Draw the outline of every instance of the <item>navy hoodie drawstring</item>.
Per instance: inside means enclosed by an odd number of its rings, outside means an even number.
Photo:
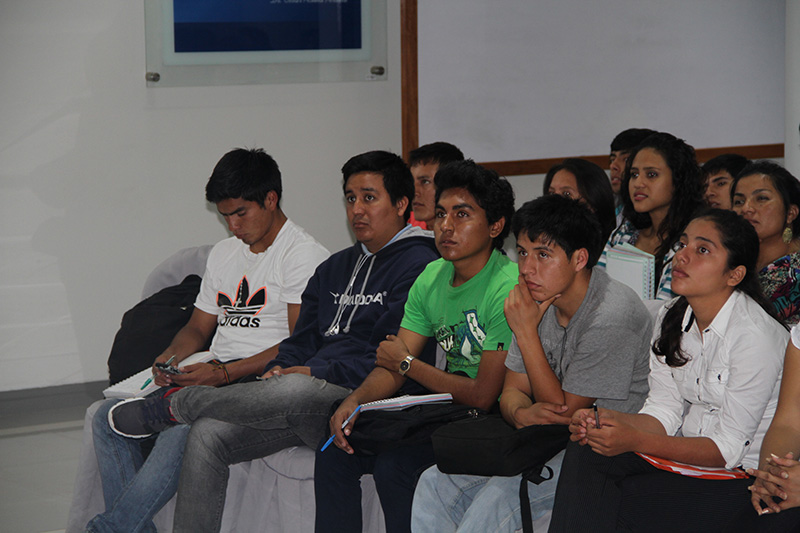
[[[375,255],[370,254],[369,256],[367,255],[360,256],[354,267],[351,277],[345,290],[340,297],[337,311],[329,327],[325,332],[325,336],[335,335],[339,333],[339,323],[343,315],[346,304],[349,301],[356,278],[360,270],[370,257],[373,257],[373,264]],[[352,320],[352,313],[349,319]],[[371,270],[372,263],[371,262],[370,269]],[[362,293],[364,288],[362,285]],[[348,320],[348,330],[349,328],[349,322]]]
[[[366,286],[368,280],[375,260],[376,255],[372,255],[372,260],[369,265],[364,281],[361,288],[360,293],[363,297]],[[354,304],[353,310],[344,329],[344,333],[348,333],[350,329],[350,325],[353,319],[353,317],[359,305],[359,300],[356,296]]]

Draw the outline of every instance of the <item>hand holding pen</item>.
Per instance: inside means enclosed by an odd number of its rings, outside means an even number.
[[[155,374],[147,379],[141,387],[140,390],[144,390],[153,380],[155,376]],[[173,355],[167,360],[166,365],[171,365],[177,356]]]
[[[353,418],[361,409],[362,405],[359,405],[346,419],[342,424],[340,430],[344,430],[345,428],[350,422]],[[322,447],[320,451],[324,451],[334,440],[337,434],[333,433],[325,443]]]
[[[570,440],[577,442],[581,445],[587,444],[587,432],[589,427],[593,425],[593,429],[602,427],[599,417],[599,413],[596,404],[590,409],[586,408],[575,411],[569,424],[569,429],[571,433]]]
[[[360,412],[361,408],[358,401],[351,396],[347,397],[333,414],[329,422],[329,428],[331,437],[325,447],[327,447],[331,442],[344,451],[349,454],[355,453],[347,441],[347,435],[349,435],[350,429],[355,420],[357,414]]]

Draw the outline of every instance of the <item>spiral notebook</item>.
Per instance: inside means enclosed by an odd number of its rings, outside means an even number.
[[[452,402],[452,395],[449,393],[437,393],[439,394],[417,395],[406,395],[365,403],[360,405],[361,411],[376,410],[402,410],[415,405],[431,403],[445,403]]]
[[[655,278],[655,259],[653,255],[639,249],[628,243],[623,243],[606,250],[606,271],[610,277],[632,288],[642,300],[649,300],[654,298]]]

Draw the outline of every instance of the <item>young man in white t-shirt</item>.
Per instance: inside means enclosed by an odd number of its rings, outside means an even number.
[[[187,324],[176,334],[168,348],[156,358],[156,362],[172,361],[173,366],[201,349],[212,339],[210,351],[216,362],[187,365],[179,375],[164,374],[153,367],[155,382],[160,385],[205,385],[222,386],[244,377],[261,373],[266,363],[275,357],[280,342],[292,332],[299,313],[302,292],[317,267],[330,253],[312,237],[286,217],[280,207],[282,189],[280,172],[274,160],[261,149],[235,149],[224,156],[217,164],[206,186],[206,199],[216,205],[233,236],[220,242],[212,249],[192,316]],[[109,400],[100,407],[93,422],[94,437],[103,486],[106,511],[89,521],[87,531],[130,531],[154,528],[150,520],[175,492],[189,426],[179,425],[161,433],[146,461],[142,457],[139,443],[115,434],[107,422],[108,412],[118,400]]]

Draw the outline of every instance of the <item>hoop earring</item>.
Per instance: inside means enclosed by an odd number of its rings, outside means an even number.
[[[788,245],[793,239],[793,232],[790,226],[787,226],[784,230],[782,234],[782,241],[786,244]]]

